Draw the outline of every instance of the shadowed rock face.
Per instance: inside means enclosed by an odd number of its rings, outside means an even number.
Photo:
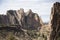
[[[51,15],[51,26],[53,30],[52,31],[50,40],[60,40],[59,37],[60,39],[60,3],[58,2],[54,3],[54,4],[52,8]]]
[[[5,25],[9,24],[9,23],[8,19],[6,15],[0,15],[0,25],[6,24]]]
[[[39,16],[35,13],[33,13],[30,9],[27,13],[29,14],[26,16],[25,17],[25,22],[28,29],[30,28],[31,29],[36,29],[41,26],[40,20]]]

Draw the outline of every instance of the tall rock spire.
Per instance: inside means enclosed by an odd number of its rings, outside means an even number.
[[[58,40],[60,38],[59,34],[60,36],[60,3],[58,2],[54,3],[54,4],[52,8],[51,15],[51,28],[53,29],[51,33],[51,35],[50,38],[51,36],[50,40]]]

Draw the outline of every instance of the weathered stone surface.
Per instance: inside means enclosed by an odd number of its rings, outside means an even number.
[[[20,10],[15,11],[17,10],[11,10],[7,11],[7,14],[10,24],[15,25],[17,24],[22,26],[22,22],[24,22],[24,15],[25,17],[24,13],[24,9],[20,9]]]
[[[51,15],[51,24],[52,32],[50,38],[51,36],[50,40],[60,40],[60,39],[57,38],[60,38],[60,3],[58,2],[57,2],[55,3],[54,4],[52,8]]]
[[[8,10],[7,13],[8,18],[9,22],[9,24],[13,24],[11,25],[16,24],[16,20],[17,20],[15,16],[17,15],[16,11],[14,10]]]
[[[19,8],[21,9],[16,11],[17,13],[17,20],[18,20],[20,25],[22,26],[26,23],[24,22],[25,18],[25,13],[23,8]]]

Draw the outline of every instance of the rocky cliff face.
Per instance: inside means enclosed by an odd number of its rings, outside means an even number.
[[[52,31],[50,40],[60,40],[59,37],[60,39],[60,3],[58,2],[54,3],[54,4],[52,8],[51,15],[51,25]]]
[[[41,22],[40,24],[40,19],[38,15],[38,14],[32,12],[31,8],[27,13],[29,14],[25,16],[25,25],[26,23],[25,27],[26,25],[28,29],[37,29],[37,28],[42,26]]]
[[[16,11],[14,10],[9,10],[8,12],[7,10],[7,15],[9,23],[9,24],[13,24],[12,25],[17,23],[16,15],[17,15]]]
[[[39,29],[37,28],[42,26],[41,17],[40,19],[37,13],[33,13],[31,9],[26,13],[25,14],[24,9],[21,8],[20,10],[9,10],[7,11],[7,15],[0,15],[0,21],[1,19],[0,24],[4,24],[5,26],[5,24],[12,25],[20,25],[22,28],[27,29]]]
[[[18,10],[17,11],[15,10],[9,10],[8,9],[7,14],[10,24],[15,25],[17,24],[22,26],[22,21],[24,21],[24,15],[25,17],[24,12],[24,10],[22,9]]]

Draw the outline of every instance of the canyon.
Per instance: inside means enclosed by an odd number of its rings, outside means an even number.
[[[60,40],[60,3],[59,2],[55,2],[57,3],[54,3],[51,9],[50,22],[48,23],[43,23],[42,19],[40,18],[42,17],[38,17],[40,16],[36,13],[32,12],[31,8],[30,10],[29,8],[28,12],[24,12],[24,10],[25,9],[21,8],[18,10],[8,10],[6,14],[7,15],[0,15],[0,40]]]

